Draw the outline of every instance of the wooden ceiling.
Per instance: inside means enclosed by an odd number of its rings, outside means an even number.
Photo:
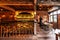
[[[47,11],[53,7],[52,5],[48,6],[44,5],[41,6],[37,5],[35,9],[34,6],[35,5],[0,5],[0,11],[5,11],[9,10],[14,12],[17,11],[34,11],[36,8],[36,11]]]
[[[32,11],[30,10],[34,11],[34,5],[6,5],[9,7],[15,10],[16,11],[23,10],[25,10]]]
[[[34,2],[34,0],[0,0],[0,5],[15,5],[26,4],[33,4]]]
[[[0,0],[0,5],[17,5],[28,4],[35,4],[35,3],[48,5],[60,5],[60,0]]]
[[[36,11],[47,11],[51,9],[52,9],[53,5],[48,5],[50,6],[46,5],[37,5],[36,9],[38,10]]]
[[[34,8],[34,0],[0,0],[0,10],[3,9],[2,11],[7,10],[13,11],[14,12],[20,10],[32,10],[33,12]]]
[[[60,6],[60,4],[55,2],[52,3],[50,0],[45,0],[41,3],[40,4],[40,0],[0,0],[0,9],[1,11],[5,10],[13,11],[14,12],[20,10],[25,10],[34,11],[36,9],[39,11],[47,11],[51,9],[54,5],[56,5]],[[37,3],[39,4],[36,4]],[[35,9],[35,7],[36,7],[36,8]],[[2,9],[3,10],[1,10],[1,9]]]

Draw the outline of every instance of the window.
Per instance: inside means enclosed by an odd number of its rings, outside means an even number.
[[[58,14],[56,10],[53,14],[53,15]]]
[[[51,14],[49,17],[49,22],[53,22],[53,16]]]
[[[57,15],[54,15],[54,22],[57,22]]]
[[[60,10],[58,10],[58,14],[60,14]]]
[[[53,11],[55,12],[50,13],[49,18],[49,22],[57,22],[57,16],[58,12],[57,11]]]
[[[49,16],[52,17],[50,19],[52,23],[53,21],[53,16]]]

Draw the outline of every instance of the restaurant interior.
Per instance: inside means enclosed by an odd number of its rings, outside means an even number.
[[[0,39],[3,40],[10,40],[8,39],[13,40],[60,40],[60,0],[1,0],[0,3]],[[42,26],[39,25],[39,21],[41,23],[39,18],[41,18],[39,17],[43,18],[43,21],[47,20],[48,22],[48,24],[45,24],[49,26],[47,28],[43,25],[43,28],[41,28]],[[55,37],[53,38],[53,35],[52,37],[53,39],[52,39],[47,36],[46,38],[46,35],[51,35],[49,34],[48,33],[52,32],[51,34],[53,33]],[[39,36],[36,35],[41,35],[41,37]],[[44,33],[41,33],[42,32]],[[40,39],[41,38],[43,39]]]

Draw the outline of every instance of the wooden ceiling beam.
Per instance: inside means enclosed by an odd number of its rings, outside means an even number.
[[[0,7],[1,7],[8,10],[15,12],[15,10],[14,9],[7,6],[0,5]]]
[[[5,4],[1,3],[0,5],[29,5],[27,6],[32,5],[34,4],[16,4],[18,3],[14,4],[9,4],[3,3]]]

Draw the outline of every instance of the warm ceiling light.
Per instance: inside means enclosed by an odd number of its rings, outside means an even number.
[[[4,9],[0,9],[2,12],[3,10]]]
[[[10,17],[13,17],[13,15],[10,15]]]
[[[38,5],[41,7],[42,5],[43,4]]]
[[[33,13],[36,15],[36,12]]]
[[[2,15],[2,17],[5,17],[5,15]]]

